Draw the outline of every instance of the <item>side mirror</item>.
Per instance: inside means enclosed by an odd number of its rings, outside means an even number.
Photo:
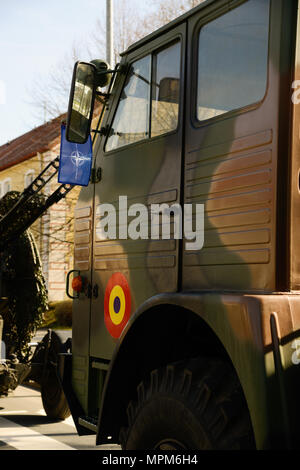
[[[89,136],[92,117],[93,115],[94,102],[96,87],[96,78],[97,70],[94,64],[82,62],[76,62],[74,69],[70,94],[67,120],[66,135],[67,140],[75,143],[82,144],[86,142]]]
[[[74,68],[70,95],[67,122],[66,131],[66,138],[69,142],[73,142],[79,144],[84,144],[87,140],[89,136],[91,123],[92,120],[96,90],[99,86],[101,88],[107,86],[111,78],[111,72],[107,63],[102,60],[94,60],[89,63],[83,62],[76,62]]]

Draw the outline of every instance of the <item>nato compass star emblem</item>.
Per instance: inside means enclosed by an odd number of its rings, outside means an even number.
[[[72,164],[75,166],[76,170],[75,178],[77,181],[78,177],[78,174],[79,168],[83,165],[85,161],[89,161],[90,159],[90,157],[81,153],[78,149],[77,144],[76,146],[76,150],[72,152],[70,156]]]

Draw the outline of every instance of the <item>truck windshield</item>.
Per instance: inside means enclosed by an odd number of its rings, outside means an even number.
[[[133,63],[127,77],[125,85],[121,95],[118,107],[106,145],[106,152],[145,139],[162,135],[177,130],[179,110],[180,82],[181,54],[181,43],[177,41]]]

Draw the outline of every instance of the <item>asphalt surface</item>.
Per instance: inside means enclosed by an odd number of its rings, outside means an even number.
[[[64,421],[54,422],[47,417],[44,411],[39,391],[33,388],[26,386],[19,386],[16,390],[8,395],[8,397],[0,398],[0,450],[99,450],[120,450],[119,446],[113,444],[109,445],[95,446],[95,435],[85,436],[78,437],[75,427],[71,416]]]
[[[114,444],[98,446],[95,445],[96,435],[84,436],[79,437],[76,431],[72,417],[67,418],[65,421],[55,421],[48,419],[44,410],[39,389],[26,385],[20,386],[6,397],[0,397],[0,450],[95,450],[99,451],[110,450],[120,450],[119,446]],[[72,330],[55,330],[59,335],[64,343],[72,335]],[[40,342],[47,332],[47,329],[38,330],[32,341],[33,343]]]

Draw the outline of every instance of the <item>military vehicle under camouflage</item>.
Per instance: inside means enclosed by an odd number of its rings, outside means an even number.
[[[105,100],[105,114],[100,126],[92,130],[95,134],[93,178],[88,187],[82,189],[75,213],[75,271],[67,276],[67,292],[74,298],[72,353],[60,354],[59,370],[64,390],[79,434],[96,433],[96,443],[119,442],[124,449],[186,450],[193,449],[298,448],[300,443],[298,424],[300,416],[299,392],[300,386],[300,246],[299,242],[300,186],[299,179],[300,157],[298,89],[300,82],[300,21],[298,0],[207,0],[197,7],[129,48],[114,71],[106,71],[112,78],[107,92],[100,94],[98,87],[105,84],[103,68],[97,63],[77,63],[74,71],[67,127],[67,140],[83,144],[89,135],[94,97]],[[121,196],[138,208],[154,205],[204,205],[204,247],[188,250],[186,240],[172,237],[126,237],[126,207],[118,205]],[[105,238],[102,230],[103,204],[115,206],[117,216],[116,237]],[[131,211],[128,220],[132,221],[138,214]],[[72,292],[69,282],[73,273]]]
[[[64,394],[56,373],[56,367],[58,352],[69,350],[70,342],[64,345],[55,332],[49,331],[40,343],[36,344],[30,343],[37,327],[41,324],[42,314],[47,308],[47,291],[42,271],[39,255],[33,236],[28,229],[35,220],[53,204],[65,196],[73,188],[62,184],[51,194],[47,196],[40,193],[43,188],[58,172],[58,159],[54,159],[22,193],[15,191],[10,192],[0,199],[0,351],[0,397],[13,390],[26,379],[30,379],[40,384],[43,404],[47,415],[55,419],[65,419],[70,413]]]

